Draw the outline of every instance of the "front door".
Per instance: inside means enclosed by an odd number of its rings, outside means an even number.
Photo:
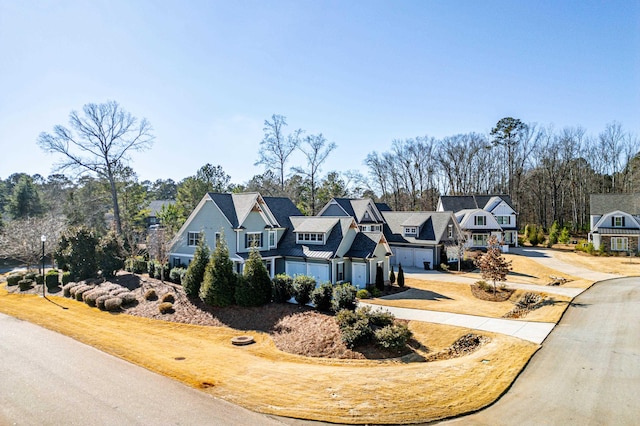
[[[355,287],[360,288],[365,288],[367,283],[366,280],[366,263],[352,263],[352,283]]]

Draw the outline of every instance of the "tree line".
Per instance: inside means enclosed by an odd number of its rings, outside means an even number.
[[[289,197],[304,214],[313,215],[333,197],[369,197],[388,204],[395,210],[435,210],[440,195],[485,194],[510,194],[520,217],[519,224],[534,223],[546,228],[556,221],[576,232],[589,229],[589,194],[596,193],[640,191],[640,144],[636,136],[624,130],[620,123],[612,122],[594,137],[580,127],[555,128],[541,126],[510,117],[503,118],[487,133],[468,133],[439,138],[427,136],[392,140],[389,151],[369,153],[363,160],[366,174],[355,171],[323,171],[323,167],[337,145],[322,134],[309,134],[303,129],[288,130],[286,116],[274,114],[264,122],[264,133],[254,165],[263,166],[263,172],[242,183],[234,183],[220,165],[205,164],[192,175],[176,182],[171,179],[139,181],[129,158],[130,152],[151,149],[155,138],[148,120],[135,118],[114,101],[85,105],[82,112],[71,111],[68,127],[56,125],[51,133],[43,132],[36,141],[43,150],[56,154],[57,164],[56,172],[47,177],[15,173],[0,182],[0,257],[18,258],[15,247],[22,244],[26,233],[38,242],[40,233],[58,238],[67,227],[87,227],[100,236],[113,229],[132,248],[146,236],[150,200],[174,200],[159,213],[169,236],[177,231],[206,192],[233,192],[258,191],[264,195]],[[37,258],[37,243],[19,258]],[[291,165],[294,151],[300,153],[303,160]]]

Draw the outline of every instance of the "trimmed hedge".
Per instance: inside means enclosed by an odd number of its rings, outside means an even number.
[[[157,294],[155,290],[156,289],[150,289],[146,291],[144,295],[145,300],[157,300],[158,298]]]
[[[20,274],[12,274],[7,277],[7,285],[10,286],[17,286],[20,280],[24,279],[24,275]]]
[[[336,313],[344,309],[355,310],[356,306],[356,300],[357,288],[349,283],[346,283],[335,286],[333,289],[333,293],[332,308]]]
[[[276,303],[285,303],[289,301],[293,296],[294,292],[293,287],[293,279],[289,276],[285,274],[279,274],[274,277],[272,281],[273,293],[273,301]]]
[[[293,282],[294,296],[295,299],[299,305],[305,305],[310,302],[311,298],[311,294],[314,289],[316,285],[316,280],[312,277],[303,275],[299,275],[294,278]]]
[[[71,282],[71,273],[68,271],[64,271],[66,272],[63,272],[61,280],[62,286]]]
[[[163,302],[158,305],[158,309],[161,314],[170,314],[174,312],[173,305],[172,303],[168,302]]]
[[[33,284],[33,280],[25,278],[24,278],[19,281],[18,280],[18,284],[20,291],[26,291],[32,288]]]
[[[118,297],[111,297],[104,301],[104,309],[107,311],[111,312],[120,311],[122,306],[123,302],[122,298]]]
[[[161,301],[162,302],[174,303],[175,301],[175,295],[171,293],[167,293],[162,296]]]
[[[318,287],[313,290],[311,294],[311,301],[315,306],[317,310],[324,311],[328,311],[331,309],[332,303],[333,287],[331,283],[324,283]]]
[[[46,273],[45,278],[45,283],[47,288],[49,289],[53,289],[59,286],[59,271],[57,270],[51,270]]]

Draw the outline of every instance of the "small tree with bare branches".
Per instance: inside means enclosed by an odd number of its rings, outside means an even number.
[[[493,285],[493,292],[495,297],[496,291],[496,281],[506,281],[506,276],[511,269],[511,261],[507,261],[502,255],[500,248],[499,242],[496,236],[491,236],[488,240],[487,252],[477,257],[475,261],[476,265],[480,269],[483,279],[492,281]]]

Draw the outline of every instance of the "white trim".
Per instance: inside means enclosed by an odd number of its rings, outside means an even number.
[[[277,231],[269,230],[268,233],[267,249],[277,248],[278,243],[277,236]],[[271,244],[271,239],[273,236],[273,244]]]

